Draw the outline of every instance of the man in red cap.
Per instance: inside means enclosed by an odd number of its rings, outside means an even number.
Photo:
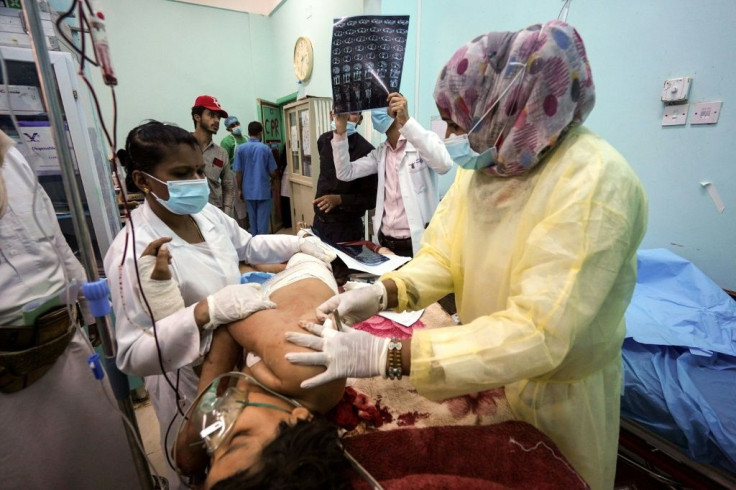
[[[217,207],[230,216],[232,210],[234,194],[234,181],[232,172],[230,168],[227,151],[213,142],[213,136],[219,129],[220,119],[229,117],[227,113],[221,106],[215,97],[208,95],[202,95],[197,97],[192,108],[191,113],[195,128],[194,135],[202,148],[205,167],[205,172],[210,188],[209,202]]]

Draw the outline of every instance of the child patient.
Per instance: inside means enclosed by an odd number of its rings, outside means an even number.
[[[344,392],[345,380],[339,380],[306,391],[299,386],[302,381],[323,372],[323,367],[293,365],[285,359],[285,353],[310,350],[286,342],[284,332],[291,331],[305,333],[298,324],[302,320],[315,322],[315,308],[338,291],[329,265],[308,255],[296,253],[283,271],[262,284],[261,293],[274,303],[274,307],[254,313],[246,318],[218,328],[214,334],[209,352],[202,366],[198,390],[199,394],[181,427],[174,452],[178,470],[193,482],[204,483],[204,488],[218,489],[260,487],[267,481],[270,487],[280,482],[286,487],[315,488],[343,487],[346,482],[342,474],[349,464],[342,450],[336,427],[320,416],[337,404]],[[139,261],[141,280],[155,318],[166,316],[171,308],[180,308],[177,298],[178,287],[168,269],[168,251],[163,238],[148,246]],[[248,361],[241,371],[254,379],[240,375],[232,379],[240,394],[234,398],[236,418],[230,413],[207,427],[216,434],[202,437],[202,416],[208,417],[208,403],[213,394],[221,398],[223,390],[209,387],[213,380],[223,386],[219,376],[235,369],[244,359],[244,351],[248,353]]]

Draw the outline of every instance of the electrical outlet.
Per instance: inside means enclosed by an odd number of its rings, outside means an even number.
[[[713,124],[717,123],[721,112],[722,101],[711,101],[709,102],[703,102],[695,104],[692,117],[691,118],[691,125],[704,124]]]
[[[661,100],[666,103],[674,103],[687,101],[692,79],[689,77],[681,77],[672,79],[665,80],[661,96]]]
[[[689,104],[682,104],[678,105],[669,105],[664,107],[664,108],[661,126],[685,125],[686,123],[689,106]]]

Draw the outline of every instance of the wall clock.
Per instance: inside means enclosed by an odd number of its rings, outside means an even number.
[[[293,62],[294,70],[297,77],[300,81],[305,81],[309,79],[312,73],[314,60],[313,57],[313,51],[311,41],[306,37],[299,37],[296,42],[294,47]]]

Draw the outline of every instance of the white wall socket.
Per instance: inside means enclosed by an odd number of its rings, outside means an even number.
[[[665,80],[661,95],[661,101],[668,103],[680,102],[687,101],[692,79],[689,77],[682,77]]]
[[[663,114],[661,126],[685,125],[689,108],[689,104],[680,104],[678,105],[668,105],[664,107]]]
[[[703,124],[713,124],[717,123],[721,112],[722,101],[710,101],[708,102],[702,102],[694,105],[693,113],[690,124],[692,125]]]

